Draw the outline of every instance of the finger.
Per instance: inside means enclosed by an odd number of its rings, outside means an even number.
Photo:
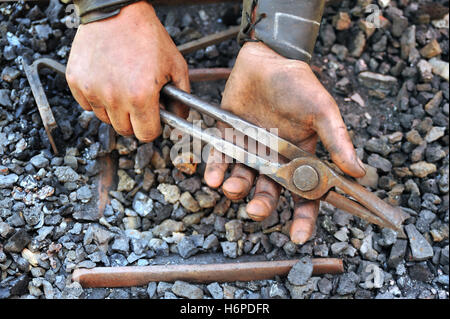
[[[123,106],[126,103],[121,101],[114,98],[114,90],[104,91],[103,98],[103,104],[105,108],[107,114],[115,131],[119,134],[123,136],[129,136],[133,135],[133,131],[130,120],[130,115]]]
[[[190,93],[190,85],[187,65],[183,64],[182,66],[177,67],[175,71],[171,74],[172,83],[174,86],[186,92]],[[168,105],[169,111],[183,118],[187,118],[189,114],[189,110],[187,106],[177,101],[171,101]]]
[[[315,126],[317,132],[324,145],[331,155],[331,158],[336,165],[345,173],[354,177],[361,177],[365,175],[365,168],[361,161],[357,156],[351,140],[341,116],[340,115],[339,111],[332,111],[335,109],[330,107],[328,112],[319,117]]]
[[[117,133],[123,136],[132,136],[134,132],[131,123],[129,114],[123,111],[117,111],[117,107],[114,107],[112,110],[111,107],[108,107],[107,112],[108,115],[112,125]]]
[[[160,121],[159,106],[159,91],[157,91],[152,98],[150,98],[146,104],[145,99],[146,98],[133,100],[130,101],[132,104],[129,109],[131,109],[130,116],[130,121],[136,138],[142,142],[146,143],[150,142],[154,140],[161,134],[162,130]]]
[[[294,204],[294,214],[293,221],[291,226],[290,233],[291,241],[297,244],[303,244],[310,239],[314,231],[319,210],[320,201],[311,201],[302,199],[296,195],[293,194]]]
[[[112,124],[107,113],[103,105],[103,102],[98,99],[97,96],[86,96],[86,100],[87,100],[92,110],[99,119],[103,122],[108,124]]]
[[[253,198],[248,204],[246,208],[248,216],[256,221],[261,221],[268,217],[275,210],[277,206],[281,191],[281,186],[270,179],[266,176],[260,175],[257,180],[255,188],[255,193]]]
[[[231,175],[224,183],[222,188],[225,194],[229,199],[234,200],[239,200],[245,198],[249,193],[253,185],[256,175],[255,171],[241,164],[236,164],[233,168]]]
[[[92,111],[92,108],[87,100],[79,90],[74,87],[69,87],[72,94],[74,98],[83,109],[87,111]]]
[[[208,159],[204,175],[204,178],[207,185],[213,188],[219,188],[222,183],[229,164],[225,160],[225,156],[217,150],[213,148],[210,153]]]

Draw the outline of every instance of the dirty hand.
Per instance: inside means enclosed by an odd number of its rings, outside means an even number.
[[[241,50],[226,86],[221,107],[263,128],[278,128],[279,136],[288,140],[310,153],[315,153],[316,145],[319,137],[330,153],[333,161],[343,172],[354,177],[361,177],[365,175],[364,166],[357,156],[335,101],[317,79],[308,64],[300,61],[286,59],[273,51],[262,43],[247,42]],[[276,209],[281,190],[280,186],[264,175],[260,175],[256,181],[254,197],[247,205],[247,213],[255,221],[264,220]],[[290,232],[291,240],[298,244],[304,243],[310,238],[314,231],[319,208],[319,201],[306,201],[297,196],[293,196],[295,204],[293,220]],[[223,184],[222,188],[226,196],[233,200],[244,199],[249,193],[256,178],[256,171],[237,163],[233,168],[230,176]],[[222,184],[228,164],[218,163],[223,154],[213,150],[205,171],[205,181],[211,187],[218,187]]]
[[[123,8],[118,16],[80,26],[73,43],[67,67],[66,77],[73,96],[85,110],[94,111],[97,117],[104,122],[112,125],[119,134],[126,136],[135,135],[141,142],[149,142],[160,136],[161,128],[159,112],[160,89],[169,82],[186,92],[190,90],[187,64],[163,26],[158,19],[152,6],[145,1],[141,1]],[[178,116],[187,117],[189,111],[178,103],[172,103],[167,107]]]

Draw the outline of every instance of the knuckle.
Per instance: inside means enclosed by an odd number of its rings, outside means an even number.
[[[114,127],[115,130],[119,135],[127,137],[133,135],[133,133],[134,133],[132,129],[126,129],[122,128],[115,126],[117,127]]]
[[[140,142],[147,143],[154,141],[158,136],[158,135],[160,135],[155,132],[138,132],[140,133],[135,133],[136,137]]]
[[[107,88],[103,91],[102,98],[103,100],[107,106],[111,108],[115,108],[117,103],[116,104],[117,100],[115,92],[117,92],[112,88]]]
[[[77,77],[71,70],[67,69],[66,76],[65,74],[66,80],[69,86],[75,86],[77,82]]]
[[[142,85],[133,85],[132,87],[128,89],[128,100],[131,105],[135,108],[140,108],[144,106],[147,100],[151,97],[155,90],[152,88],[148,88]]]

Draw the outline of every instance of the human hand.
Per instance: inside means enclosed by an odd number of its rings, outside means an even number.
[[[221,107],[263,128],[278,128],[279,136],[290,141],[306,151],[315,154],[318,137],[330,153],[332,161],[345,173],[354,177],[361,177],[365,175],[365,167],[357,156],[336,102],[314,75],[309,65],[300,61],[286,59],[273,51],[262,43],[247,42],[241,50],[224,92]],[[207,184],[215,188],[221,185],[225,195],[232,200],[240,200],[248,195],[256,178],[256,171],[237,163],[233,168],[230,177],[222,184],[228,164],[219,161],[223,155],[213,150],[208,161],[204,177]],[[281,190],[279,185],[264,175],[260,175],[256,180],[254,198],[247,204],[247,213],[255,221],[265,220],[276,208]],[[307,201],[293,194],[295,204],[293,222],[290,231],[291,240],[298,244],[305,243],[313,234],[319,209],[319,201]]]
[[[149,142],[160,136],[161,128],[159,112],[160,102],[160,89],[169,82],[185,91],[190,91],[187,63],[158,19],[152,6],[144,0],[122,8],[119,15],[103,20],[80,26],[73,43],[67,67],[66,78],[74,97],[84,110],[94,111],[97,117],[104,122],[112,125],[119,134],[126,136],[135,135],[141,142]],[[177,115],[186,118],[188,114],[187,108],[179,103],[173,102],[166,106]]]

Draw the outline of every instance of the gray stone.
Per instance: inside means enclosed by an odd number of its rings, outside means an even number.
[[[139,215],[139,216],[144,217],[148,216],[152,211],[154,206],[153,204],[153,200],[141,192],[138,192],[134,197],[132,205],[133,210]]]
[[[83,245],[86,245],[85,246],[90,244],[94,241],[96,243],[101,246],[103,245],[107,245],[112,238],[113,240],[114,234],[103,227],[97,224],[91,224],[85,233],[85,235],[83,241]]]
[[[233,258],[237,258],[238,253],[237,250],[237,243],[235,242],[230,242],[226,241],[228,242],[222,242],[220,243],[222,248],[223,253],[225,257]]]
[[[180,197],[179,202],[180,200],[181,205],[185,208],[190,212],[198,212],[200,209],[200,207],[198,203],[189,192],[184,192]]]
[[[414,225],[410,224],[404,227],[405,230],[408,236],[411,249],[412,256],[414,260],[418,261],[422,261],[431,258],[434,254],[432,247],[417,229]]]
[[[411,279],[420,281],[425,282],[431,282],[434,276],[433,275],[429,269],[425,264],[416,264],[409,268],[409,274],[411,278]]]
[[[185,179],[178,184],[179,188],[183,191],[186,191],[192,194],[198,191],[201,187],[201,180],[196,176]]]
[[[206,287],[208,291],[214,299],[223,299],[224,295],[222,287],[216,282],[215,282],[206,286]]]
[[[209,236],[205,238],[202,248],[206,250],[209,249],[210,249],[219,245],[219,241],[216,235],[212,234],[209,235]]]
[[[347,242],[349,238],[348,237],[348,229],[346,227],[342,227],[340,230],[335,233],[334,232],[334,237],[339,240],[343,242]]]
[[[367,151],[380,154],[381,156],[386,157],[390,153],[392,149],[388,142],[382,139],[376,138],[372,138],[366,142],[364,146]]]
[[[439,139],[445,135],[446,127],[433,127],[427,134],[425,137],[425,141],[429,143],[431,143]]]
[[[31,164],[37,168],[44,168],[48,166],[50,161],[41,154],[35,156],[30,159]]]
[[[156,293],[157,286],[156,282],[150,282],[148,285],[147,289],[147,293],[150,299],[154,297],[155,295],[155,291]]]
[[[14,230],[8,223],[4,222],[0,222],[0,236],[4,238],[7,238]]]
[[[359,249],[363,257],[368,260],[374,261],[377,259],[378,255],[377,251],[373,248],[373,233],[369,233],[363,240],[360,249]]]
[[[113,251],[115,251],[124,254],[128,254],[128,253],[130,249],[129,242],[129,238],[124,236],[119,236],[115,238],[113,243],[111,247]]]
[[[131,191],[134,187],[136,183],[124,170],[120,169],[117,172],[119,179],[117,189],[118,192],[127,191],[127,192]]]
[[[411,27],[407,28],[405,32],[402,34],[400,42],[401,42],[401,56],[403,60],[407,60],[410,54],[411,50],[412,49],[416,47],[416,27],[417,26],[413,25]]]
[[[445,265],[444,266],[449,264],[449,245],[446,245],[441,251],[440,260],[441,261],[439,261],[441,265]]]
[[[10,91],[6,89],[0,89],[0,105],[6,107],[12,107],[12,103],[10,97]]]
[[[330,293],[333,287],[332,282],[328,279],[324,277],[318,281],[318,288],[321,293],[326,294],[326,295]]]
[[[174,204],[179,200],[180,196],[180,192],[179,188],[175,185],[165,184],[159,184],[157,188],[161,193],[164,197],[165,200],[169,203]]]
[[[436,214],[435,214],[429,210],[422,210],[419,215],[419,217],[416,222],[415,225],[417,230],[418,230],[422,233],[428,232],[430,224],[436,219]]]
[[[311,278],[313,270],[313,265],[311,259],[308,257],[303,257],[293,266],[288,275],[288,281],[293,285],[298,285],[296,286],[305,285],[309,278]]]
[[[198,252],[198,248],[196,246],[194,242],[190,237],[186,236],[177,244],[178,253],[184,258],[189,258],[189,257],[194,255]]]
[[[381,91],[385,93],[389,93],[391,92],[395,94],[397,90],[398,80],[394,77],[386,75],[374,73],[372,72],[366,71],[359,74],[358,77],[359,83],[368,88],[373,90],[377,90]]]
[[[203,295],[203,290],[196,286],[183,281],[176,281],[172,287],[171,289],[174,294],[180,297],[182,297],[190,299],[202,299],[204,294]]]
[[[339,283],[336,292],[340,295],[345,295],[355,293],[360,280],[359,276],[355,273],[353,272],[349,272],[344,274],[339,277]]]
[[[75,170],[77,170],[78,166],[78,161],[76,157],[72,155],[68,155],[64,156],[64,165],[68,166]]]
[[[275,246],[279,248],[283,247],[288,241],[289,243],[289,237],[279,232],[272,232],[269,237],[270,242]]]
[[[231,242],[234,242],[242,238],[243,233],[243,229],[242,222],[239,220],[231,220],[225,224],[226,236],[227,240]]]
[[[153,249],[158,256],[168,256],[169,254],[169,248],[168,244],[164,241],[160,239],[156,238],[152,238],[149,242],[149,248]]]
[[[15,234],[11,236],[7,242],[5,244],[3,248],[6,252],[16,253],[20,253],[31,241],[32,239],[30,235],[23,229],[19,229]]]
[[[143,144],[137,148],[137,150],[135,160],[135,164],[134,168],[140,170],[141,170],[147,166],[150,162],[154,152],[153,147],[153,143],[146,143],[148,144]]]
[[[382,232],[382,240],[379,241],[380,245],[385,246],[390,246],[392,245],[396,242],[397,238],[397,232],[391,229],[387,228],[383,228],[381,232]]]
[[[12,186],[18,181],[18,175],[14,174],[10,174],[8,175],[0,175],[0,189],[13,187]]]
[[[89,202],[93,195],[92,196],[92,192],[89,186],[86,185],[81,187],[76,191],[77,199],[84,203],[85,203]]]
[[[79,175],[70,167],[65,166],[55,167],[54,173],[59,181],[59,182],[64,183],[71,182],[75,182],[79,180]]]
[[[198,203],[201,208],[213,208],[216,204],[217,200],[221,197],[218,194],[210,190],[207,192],[203,191],[199,191],[195,193],[195,197]]]
[[[99,141],[102,147],[105,151],[105,152],[110,153],[115,149],[116,145],[116,134],[113,127],[110,125],[102,122],[99,127],[98,130],[98,135]]]
[[[8,66],[4,68],[1,74],[1,76],[2,80],[10,83],[16,79],[20,76],[20,71],[14,68]]]
[[[348,247],[348,243],[346,242],[336,242],[338,243],[333,243],[331,246],[331,250],[334,255],[338,255],[345,251]]]
[[[387,173],[388,171],[389,173],[392,169],[392,165],[390,161],[384,158],[377,154],[371,154],[368,159],[368,164],[371,166],[381,170]]]
[[[185,228],[182,222],[177,221],[169,219],[163,221],[160,225],[156,226],[152,229],[152,234],[157,237],[166,237],[171,236],[173,232],[180,232],[184,231]]]
[[[157,290],[156,290],[158,295],[163,295],[165,292],[170,291],[173,285],[172,283],[164,282],[159,282],[157,286]]]
[[[288,299],[288,292],[284,285],[278,282],[275,282],[270,286],[269,295],[270,298],[281,299]]]

